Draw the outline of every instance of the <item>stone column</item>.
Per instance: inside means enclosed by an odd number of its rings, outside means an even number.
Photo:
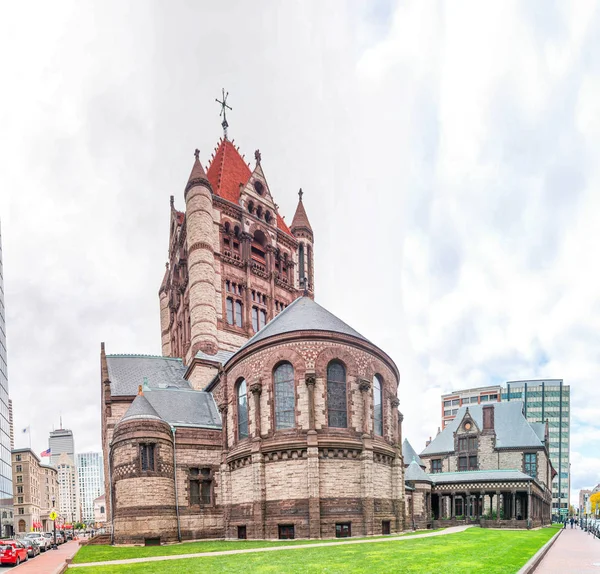
[[[498,523],[500,521],[501,503],[501,493],[500,491],[496,491],[496,501],[497,499],[496,505],[497,517],[496,519]]]
[[[390,405],[392,409],[392,424],[394,425],[393,432],[393,439],[396,445],[401,445],[400,436],[400,431],[399,433],[400,425],[399,416],[395,416],[398,407],[400,402],[397,397],[393,397],[390,401]]]
[[[454,492],[451,495],[451,509],[450,518],[455,518],[455,502],[456,496]]]
[[[517,516],[516,511],[516,492],[514,489],[512,492],[512,499],[511,518],[513,520],[515,520]]]
[[[225,403],[221,403],[218,408],[221,415],[222,425],[222,448],[223,450],[222,455],[224,459],[226,456],[226,452],[228,449],[228,420],[227,416],[228,410],[228,405]]]
[[[261,436],[261,417],[260,400],[262,389],[262,384],[259,378],[258,381],[252,384],[249,389],[252,394],[253,398],[254,422],[254,439],[260,440]]]
[[[471,503],[472,501],[470,492],[467,489],[465,497],[465,510],[464,514],[465,518],[466,519],[470,518],[472,514]]]
[[[307,387],[308,395],[308,404],[309,426],[309,431],[314,431],[316,426],[315,417],[314,391],[316,383],[316,372],[306,372],[305,377],[305,382]]]
[[[369,406],[371,383],[366,380],[359,380],[359,388],[361,392],[363,400],[363,411],[362,430],[363,436],[370,436],[370,425]]]

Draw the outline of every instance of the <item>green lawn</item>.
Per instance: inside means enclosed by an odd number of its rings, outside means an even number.
[[[73,559],[73,563],[83,563],[146,557],[175,555],[208,552],[268,547],[286,545],[300,545],[330,542],[339,542],[340,539],[325,540],[321,539],[314,540],[283,540],[279,541],[251,540],[208,540],[197,542],[190,542],[152,547],[134,546],[118,546],[98,545],[82,546]],[[369,539],[379,539],[395,537],[399,535],[391,535],[389,536],[381,536],[369,537]],[[400,535],[407,536],[424,533],[426,531],[417,531]],[[352,538],[352,540],[361,540],[366,538]],[[429,532],[433,532],[444,529],[437,529]]]
[[[272,574],[290,573],[315,574],[361,573],[365,572],[421,574],[509,574],[517,572],[537,550],[557,532],[557,528],[552,527],[533,531],[505,531],[474,528],[456,534],[420,539],[313,548],[309,546],[304,549],[152,562],[118,566],[94,566],[81,569],[81,574],[150,574],[203,573],[208,571],[212,574],[236,573],[244,571]]]

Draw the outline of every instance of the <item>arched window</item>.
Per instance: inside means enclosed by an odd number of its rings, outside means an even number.
[[[21,519],[18,523],[18,531],[21,532],[26,532],[26,525],[25,520]]]
[[[380,375],[376,374],[373,379],[373,399],[374,421],[374,432],[376,435],[383,436],[383,387]]]
[[[106,507],[102,506],[100,508],[100,513],[103,514],[105,513],[105,508]]]
[[[261,264],[265,265],[265,248],[267,241],[266,237],[262,231],[258,230],[254,234],[253,239],[251,243],[251,255],[253,260]]]
[[[275,418],[275,429],[278,430],[282,429],[293,428],[295,424],[295,396],[294,373],[293,366],[288,362],[280,364],[274,371]]]
[[[237,416],[238,440],[240,440],[248,437],[248,417],[247,394],[247,387],[246,382],[243,378],[237,385]]]
[[[299,275],[300,288],[301,286],[302,288],[303,284],[302,282],[305,276],[304,250],[304,244],[300,242],[298,254],[299,253]]]
[[[347,410],[346,387],[346,374],[344,366],[339,361],[331,361],[327,368],[327,399],[328,421],[329,427],[343,428],[347,428]]]

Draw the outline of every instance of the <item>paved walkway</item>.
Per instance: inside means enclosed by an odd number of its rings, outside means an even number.
[[[302,549],[353,544],[378,543],[382,543],[396,541],[402,541],[458,533],[472,527],[471,525],[451,527],[444,530],[415,535],[368,539],[355,540],[333,541],[309,544],[286,545],[271,547],[221,551],[175,555],[163,556],[157,556],[141,558],[106,561],[89,563],[71,564],[70,568],[97,566],[106,566],[170,560],[176,560],[194,558],[239,554],[288,550],[297,550]]]
[[[535,574],[552,574],[591,573],[600,574],[600,539],[596,538],[577,528],[571,529],[569,525],[561,534],[546,555],[535,571]]]
[[[21,564],[17,569],[18,574],[54,574],[61,571],[66,559],[71,557],[76,553],[79,548],[79,541],[70,541],[59,546],[57,550],[48,550],[40,555]]]

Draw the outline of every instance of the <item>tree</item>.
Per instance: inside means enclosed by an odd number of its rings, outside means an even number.
[[[592,514],[595,514],[597,510],[600,510],[600,491],[596,493],[595,493],[590,496],[589,500],[591,504],[591,510]]]

